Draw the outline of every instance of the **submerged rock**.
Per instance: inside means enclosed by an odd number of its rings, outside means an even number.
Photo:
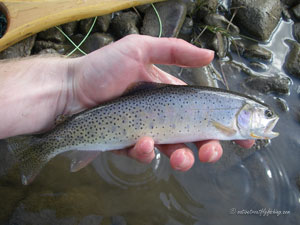
[[[37,39],[48,41],[54,42],[57,43],[63,43],[66,39],[64,35],[55,27],[53,27],[51,28],[46,30],[39,33],[38,34]]]
[[[299,22],[300,20],[300,2],[299,4],[292,8],[293,13],[295,17]]]
[[[162,37],[177,37],[184,22],[185,21],[187,9],[185,4],[179,1],[168,1],[164,2],[155,4],[155,6],[161,19],[162,25]],[[146,12],[143,22],[143,26],[140,32],[143,34],[157,37],[159,34],[159,24],[157,16],[155,12],[151,6]]]
[[[300,174],[299,174],[296,180],[296,183],[298,187],[300,193]]]
[[[132,34],[139,34],[139,31],[137,27],[139,20],[139,18],[137,14],[131,11],[127,12],[121,13],[112,19],[111,25],[113,32],[116,36],[116,37],[121,38],[127,35]]]
[[[293,25],[293,33],[294,37],[298,42],[299,44],[300,42],[300,22],[296,23]]]
[[[254,90],[256,90],[260,92],[265,94],[275,92],[273,93],[282,94],[288,94],[291,81],[288,77],[281,76],[279,75],[274,75],[276,76],[260,77],[256,77],[258,76],[248,78],[246,79],[244,84],[248,87]]]
[[[289,40],[288,42],[290,46],[290,51],[286,58],[284,68],[292,75],[300,78],[300,44],[297,43],[297,42]]]
[[[114,40],[112,36],[108,34],[102,33],[92,33],[94,34],[90,35],[82,45],[81,49],[85,51],[87,53],[89,53],[107,45],[113,42]]]
[[[189,17],[186,17],[186,18],[181,29],[179,34],[178,37],[179,38],[183,39],[189,42],[190,42],[192,33],[193,33],[193,19]]]
[[[251,66],[249,67],[255,71],[260,72],[264,72],[268,70],[268,66],[262,63],[258,62],[250,62],[249,66]]]
[[[259,46],[259,45],[254,44],[254,45],[247,46],[247,47],[244,52],[243,55],[245,58],[252,59],[263,60],[270,61],[272,58],[272,52],[264,48]]]
[[[278,98],[277,96],[276,100],[278,107],[284,112],[288,112],[289,110],[288,104],[287,101],[281,98]]]
[[[21,41],[14,45],[9,47],[0,53],[0,59],[4,59],[15,58],[25,57],[30,55],[35,42],[36,36],[37,35],[33,35],[33,36],[27,38]]]
[[[299,1],[300,0],[281,0],[281,2],[289,7],[296,5]]]
[[[193,68],[189,68],[184,70],[183,74],[181,75],[181,79],[182,79],[188,84],[192,85],[207,86],[214,87],[218,87],[218,84],[216,76],[214,75],[212,71],[213,69],[211,65],[208,65],[208,66]]]
[[[282,8],[281,7],[280,0],[232,0],[232,8],[238,8],[237,13],[233,21],[236,22],[240,28],[244,30],[248,33],[254,37],[259,40],[265,41],[269,39],[273,31],[277,25],[280,19],[281,15]]]

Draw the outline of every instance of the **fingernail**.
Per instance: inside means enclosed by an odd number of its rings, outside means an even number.
[[[151,153],[153,150],[154,149],[149,146],[149,143],[145,142],[141,144],[141,148],[143,148],[144,149],[142,153],[144,154],[142,155],[147,155]]]
[[[186,154],[186,153],[183,152],[182,155],[182,162],[178,165],[179,166],[175,168],[178,169],[183,169],[187,167],[188,167],[189,163],[189,160]]]
[[[210,157],[208,161],[209,162],[216,162],[218,158],[218,152],[216,148],[214,147],[213,146],[212,152],[213,152]]]

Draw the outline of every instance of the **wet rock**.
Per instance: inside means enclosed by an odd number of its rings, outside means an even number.
[[[268,70],[268,66],[262,63],[258,62],[250,62],[250,64],[249,64],[251,69],[253,69],[255,71],[260,72],[264,72]]]
[[[83,44],[81,48],[83,50],[87,53],[89,53],[98,49],[113,42],[114,39],[113,38],[111,35],[103,33],[93,33],[93,34],[89,36]]]
[[[219,2],[218,0],[204,0],[202,1],[197,1],[196,0],[197,4],[196,6],[197,10],[196,14],[197,20],[201,20],[206,16],[209,14],[214,13],[216,13]]]
[[[225,35],[224,37],[220,32],[217,32],[213,39],[211,45],[212,43],[212,48],[216,53],[217,56],[222,59],[223,58],[227,55],[228,49],[228,39]]]
[[[239,32],[240,32],[238,27],[228,21],[224,16],[217,14],[208,14],[208,15],[204,17],[204,22],[208,25],[215,27],[219,27],[225,29],[223,30],[227,30],[228,24],[229,26],[229,32],[233,35],[239,34]]]
[[[0,59],[4,59],[15,58],[25,57],[30,55],[35,42],[36,36],[37,35],[34,35],[21,41],[14,45],[9,47],[0,53]]]
[[[38,54],[43,50],[46,49],[53,49],[57,51],[57,53],[61,54],[65,54],[73,47],[69,44],[59,44],[49,41],[44,41],[38,40],[40,41],[36,41],[33,48],[34,52]]]
[[[292,11],[295,17],[299,22],[300,20],[300,2],[299,4],[292,8]]]
[[[49,48],[41,50],[38,54],[43,55],[54,55],[58,54],[59,56],[59,54],[56,50],[51,48]]]
[[[250,44],[246,41],[239,40],[235,40],[231,45],[231,50],[246,58],[251,59],[259,60],[270,61],[272,58],[272,52],[256,44]]]
[[[66,34],[67,35],[70,37],[70,36],[74,35],[77,30],[78,21],[77,23],[77,21],[73,21],[62,25],[61,26],[63,30]]]
[[[140,12],[144,14],[145,14],[149,7],[151,7],[151,5],[149,4],[146,4],[142,5],[136,6],[136,9]]]
[[[265,94],[270,93],[284,94],[288,94],[289,92],[289,87],[291,82],[289,78],[283,76],[277,75],[273,76],[263,77],[254,76],[256,77],[251,77],[246,79],[244,84],[248,87],[254,90],[256,90],[260,92]]]
[[[284,66],[287,71],[292,75],[300,78],[300,44],[297,43],[297,42],[289,40],[288,42],[290,46],[290,51],[285,60],[285,64]]]
[[[97,18],[96,25],[100,32],[107,32],[108,29],[111,21],[112,16],[111,14],[107,14],[107,15],[100,16]]]
[[[37,39],[42,40],[49,41],[57,43],[63,43],[66,39],[64,35],[55,27],[53,27],[49,29],[38,33]]]
[[[90,29],[94,21],[94,18],[87,18],[89,19],[84,19],[79,21],[79,30],[81,34],[86,35]],[[92,34],[95,29],[95,26],[91,32]]]
[[[183,39],[189,42],[190,42],[192,33],[193,31],[193,19],[189,17],[186,17],[186,18],[181,29],[179,34],[178,37],[179,38]]]
[[[197,8],[198,2],[199,1],[191,0],[182,0],[182,2],[186,4],[187,10],[187,16],[188,14],[191,18],[193,16]]]
[[[98,17],[92,30],[91,33],[98,32],[107,32],[108,29],[111,21],[111,14],[107,14],[107,15],[100,16]],[[89,31],[95,19],[96,18],[89,18],[87,19],[81,20],[79,23],[79,29],[81,34],[86,35]]]
[[[162,23],[162,37],[177,37],[184,22],[186,17],[186,13],[187,9],[185,4],[179,1],[169,1],[155,4],[155,6],[160,16]],[[143,22],[143,26],[140,32],[143,34],[157,37],[159,34],[159,23],[156,15],[153,9],[149,8],[146,12]]]
[[[137,27],[139,20],[139,18],[137,14],[131,11],[127,12],[121,13],[120,14],[113,18],[112,22],[111,20],[111,25],[113,33],[117,36],[115,37],[121,38],[127,35],[132,34],[139,34],[139,31]]]
[[[293,25],[293,33],[294,37],[298,42],[299,44],[300,42],[300,22],[296,23]]]
[[[281,15],[282,8],[281,7],[280,0],[232,0],[232,8],[239,8],[235,17],[234,22],[242,29],[248,34],[259,40],[265,41],[269,39],[273,31],[277,25],[280,19]]]

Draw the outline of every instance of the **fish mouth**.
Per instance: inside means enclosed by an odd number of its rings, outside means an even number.
[[[264,135],[266,139],[271,139],[276,137],[280,135],[278,134],[280,133],[272,131],[275,126],[277,123],[279,119],[279,117],[275,117],[268,125],[265,130]]]

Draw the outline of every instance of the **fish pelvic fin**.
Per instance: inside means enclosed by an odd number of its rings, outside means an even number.
[[[68,157],[71,159],[70,171],[72,172],[76,172],[80,170],[88,165],[99,155],[100,155],[101,151],[91,151],[85,150],[87,151],[74,151],[70,153]]]
[[[218,122],[214,121],[212,121],[213,126],[219,130],[227,136],[229,136],[229,137],[234,135],[238,132],[236,130],[230,127],[224,125]]]
[[[8,144],[8,148],[13,154],[16,158],[19,164],[19,167],[21,171],[21,178],[23,185],[27,185],[31,183],[41,170],[48,161],[53,157],[49,158],[43,148],[43,143],[44,141],[40,138],[32,136],[19,136],[6,139]]]

